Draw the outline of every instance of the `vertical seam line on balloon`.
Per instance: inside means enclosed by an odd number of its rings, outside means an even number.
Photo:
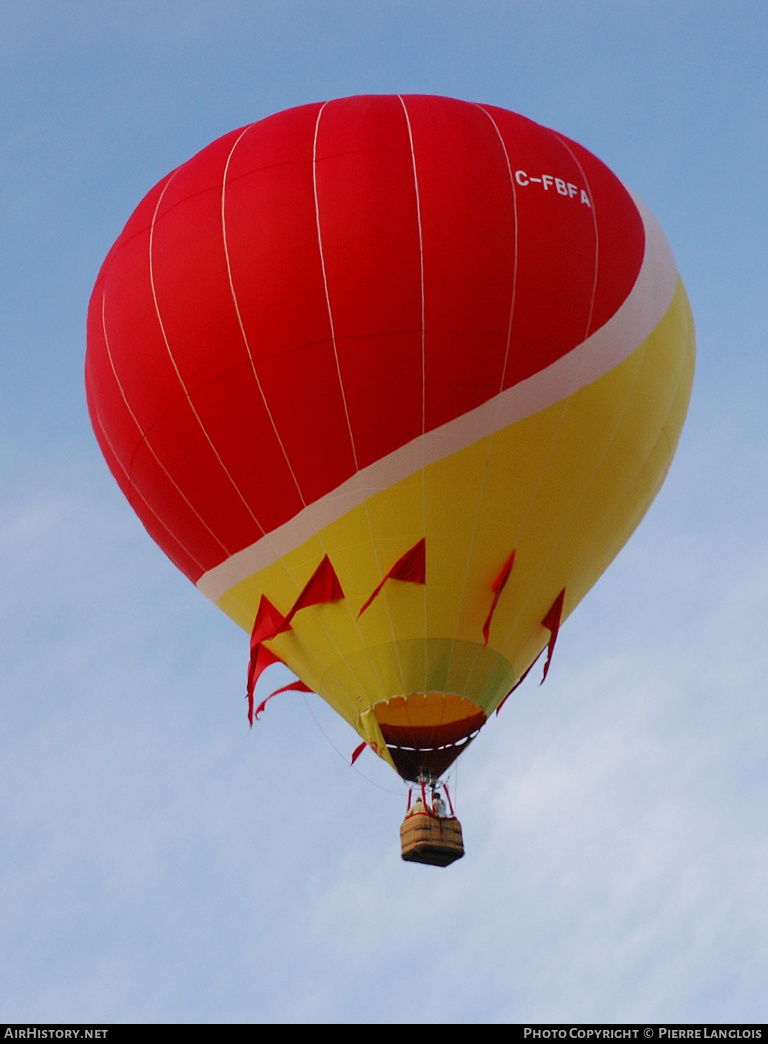
[[[518,219],[516,186],[506,145],[496,122],[483,105],[476,106],[487,115],[494,127],[503,151],[512,190],[514,221],[514,270],[512,290],[507,337],[507,342],[499,389],[499,395],[504,390],[504,386],[511,347],[513,321],[516,298],[518,271]]]
[[[312,607],[312,617],[319,625],[326,638],[339,658],[339,661],[344,663],[352,678],[354,679],[362,693],[366,692],[365,686],[353,671],[333,638],[321,616],[317,607]],[[327,673],[336,681],[338,688],[342,694],[342,698],[346,698],[356,712],[360,702],[359,698],[351,694],[347,686],[343,683],[332,669],[328,669]],[[276,560],[290,581],[295,587],[297,592],[301,590],[301,586],[293,573],[289,568],[285,560],[285,555],[277,555]],[[315,672],[320,678],[323,675],[322,662],[316,655],[309,644],[302,642],[302,654],[315,660],[319,663],[321,668]],[[235,147],[249,128],[245,128],[233,147],[227,163],[227,168]],[[326,553],[326,549],[319,531],[316,535],[319,543],[324,553]],[[238,602],[249,615],[252,610],[251,607],[238,599]],[[222,198],[222,227],[225,236],[224,211],[224,198]],[[240,318],[236,300],[232,283],[230,282],[233,298],[238,314],[238,319]],[[222,197],[224,194],[224,188],[226,180],[226,169],[222,185]],[[241,323],[241,328],[250,355],[250,346],[248,346],[244,331]],[[330,315],[330,304],[326,294],[326,298],[329,308],[329,318],[332,324],[332,318]],[[321,264],[323,263],[322,252],[322,248],[320,243]],[[372,663],[370,663],[375,677],[377,675]],[[270,540],[270,534],[266,533],[264,538]],[[318,123],[319,121],[319,116],[322,111],[323,105],[318,114]],[[299,493],[303,502],[304,499],[299,488]],[[229,258],[227,252],[227,262],[229,270]],[[344,396],[343,387],[341,387],[342,397]],[[266,408],[266,399],[262,395]],[[337,373],[338,371],[338,358],[337,360]],[[351,427],[350,429],[350,439],[351,437]],[[381,685],[380,678],[378,683]],[[313,172],[313,180],[314,178],[314,170]],[[319,234],[319,226],[318,228],[318,236]],[[225,246],[225,254],[226,252],[226,244]],[[353,454],[354,452],[354,444],[353,446]],[[275,428],[276,436],[277,432]]]
[[[322,629],[337,655],[359,687],[364,697],[368,695],[366,686],[348,661],[347,657],[342,652],[325,623],[320,612],[320,606],[312,606],[311,610],[314,618]],[[383,684],[372,658],[371,654],[364,641],[357,620],[345,596],[344,603],[357,632],[361,647],[367,657],[372,674],[378,683],[382,696],[386,697]],[[358,715],[361,713],[361,702],[358,697],[353,697],[346,686],[341,683],[337,677],[340,688],[344,690]],[[301,588],[292,573],[281,558],[285,570],[297,586],[298,592]],[[327,555],[327,550],[319,531],[317,535],[323,553]],[[308,649],[307,643],[303,641],[303,649]],[[367,709],[364,704],[363,699],[363,709]]]
[[[335,334],[326,275],[319,221],[319,203],[317,193],[315,170],[317,135],[319,128],[319,121],[323,106],[318,114],[315,130],[313,157],[313,182],[315,197],[316,215],[318,226],[318,238],[329,319],[335,346]],[[382,594],[389,622],[396,662],[402,689],[406,688],[399,649],[387,592],[383,590]],[[374,537],[367,496],[363,501],[366,519],[374,557],[380,580],[384,577],[377,547]],[[388,698],[381,674],[376,668],[363,637],[359,620],[350,609],[362,646],[366,651],[372,670],[376,676],[383,696]],[[339,370],[339,380],[341,385],[341,376]]]
[[[168,480],[202,525],[228,557],[232,553],[208,525],[176,482],[153,448],[128,401],[125,391],[117,373],[107,334],[105,310],[106,302],[106,286],[102,298],[102,327],[107,354],[113,374],[126,407],[141,436],[141,442],[145,444],[158,465],[166,476]],[[138,490],[131,477],[135,456],[138,451],[138,446],[131,458],[130,467],[126,470],[131,488]]]
[[[94,406],[93,414],[97,422],[102,435],[114,458],[128,480],[129,488],[134,490],[139,495],[149,511],[166,531],[171,538],[191,561],[203,572],[205,571],[203,564],[188,549],[173,532],[161,516],[157,513],[141,490],[131,482],[130,476],[123,462],[118,455],[105,427],[98,408]]]
[[[649,350],[649,338],[647,338],[640,349],[642,356],[630,391],[626,398],[623,410],[611,437],[607,443],[603,453],[572,512],[556,543],[553,547],[549,562],[561,543],[566,531],[587,495],[601,469],[612,446],[618,441],[621,427],[630,406],[642,374]],[[639,474],[646,468],[647,459],[641,461],[637,473]],[[659,436],[654,443],[654,449],[664,430],[663,422],[659,430]],[[596,535],[589,546],[593,547],[598,539]],[[636,481],[636,477],[628,488],[627,495]],[[608,523],[607,519],[601,528],[601,534]]]
[[[160,312],[155,286],[153,266],[153,251],[155,226],[158,212],[163,198],[176,172],[172,176],[164,187],[157,201],[150,226],[149,249],[149,272],[152,294],[156,313],[165,346],[179,382],[192,412],[204,436],[223,471],[246,510],[263,535],[266,532],[254,513],[222,459],[211,438],[192,400],[172,352]]]
[[[533,596],[575,516],[581,506],[601,469],[612,446],[617,440],[620,427],[627,412],[639,381],[649,348],[649,338],[646,339],[638,350],[642,355],[631,389],[627,395],[622,413],[611,436],[606,443],[605,448],[567,519],[561,526],[557,537],[546,560],[542,565],[536,580],[531,586],[528,597],[521,607],[518,615],[512,623],[505,639],[506,640]],[[567,588],[571,576],[566,576],[562,585]],[[647,461],[641,461],[638,474],[643,470]],[[569,401],[570,408],[577,409],[579,408]],[[552,448],[561,430],[560,424]],[[595,546],[596,536],[589,546]],[[579,393],[574,391],[568,400]],[[556,587],[562,586],[559,581]]]
[[[595,198],[591,191],[587,175],[581,163],[569,145],[557,132],[553,132],[560,142],[564,146],[579,169],[587,187],[588,195],[591,201],[591,207],[595,237],[595,269],[591,299],[584,336],[585,341],[589,335],[594,308],[599,271],[599,230],[597,222]],[[647,243],[648,238],[646,233],[645,238]]]
[[[502,149],[512,191],[512,201],[514,221],[514,232],[513,273],[506,346],[499,386],[498,395],[503,392],[511,345],[518,273],[518,220],[516,186],[506,145],[497,123],[484,106],[476,105],[488,118],[492,124]],[[453,655],[458,636],[462,612],[469,579],[472,553],[476,538],[481,510],[482,500],[485,492],[498,420],[496,421],[489,438],[484,471],[470,542],[464,579],[456,621],[456,627],[450,653],[449,670],[452,663]],[[466,676],[465,685],[469,682],[482,649],[478,646]],[[499,402],[497,397],[496,418],[498,418]]]
[[[522,539],[522,535],[533,507],[562,428],[571,392],[563,400],[563,409],[558,426],[555,432],[546,460],[530,502],[528,511],[521,523],[516,542]],[[590,192],[590,197],[592,201],[592,214],[595,233],[595,273],[584,339],[586,339],[593,312],[596,293],[598,268],[598,251],[599,247],[596,218],[596,203]],[[556,132],[552,132],[555,136],[567,150],[581,171],[588,189],[589,185],[585,172],[572,152]]]
[[[599,241],[596,213],[596,202],[589,188],[589,182],[582,166],[568,145],[557,132],[552,132],[554,136],[567,151],[579,169],[584,179],[591,201],[593,224],[595,235],[595,258],[594,263],[595,269],[589,310],[583,340],[587,338],[594,309],[598,275]],[[561,432],[567,411],[570,398],[570,393],[563,401],[563,409],[549,449],[548,454],[529,504],[525,517],[522,521],[515,541],[515,545],[519,544],[538,495]],[[508,637],[533,594],[533,587],[531,593],[510,627],[502,644],[506,644]]]
[[[419,244],[420,266],[421,316],[422,397],[422,515],[423,531],[426,539],[426,464],[424,442],[426,430],[426,371],[425,284],[423,234],[419,185],[411,121],[403,96],[398,95],[405,116],[408,133],[412,164],[416,203],[416,210]],[[424,689],[426,693],[428,676],[428,649],[427,640],[428,618],[427,586],[425,583],[423,592],[424,602]]]
[[[320,120],[327,103],[326,101],[319,109],[314,129],[312,168],[313,188],[318,244],[326,303],[337,375],[343,403],[356,473],[360,471],[356,450],[353,432],[342,378],[329,290],[322,238],[317,181],[317,148]],[[373,675],[376,679],[382,694],[386,699],[386,693],[383,681],[376,667],[371,654],[363,638],[359,623],[345,598],[345,603],[360,641],[361,646],[366,655]],[[364,693],[366,688],[359,680],[340,650],[336,647],[338,653],[350,672],[357,680]],[[324,552],[328,553],[319,531],[318,538]]]
[[[243,130],[234,143],[226,161],[222,181],[221,213],[223,245],[231,294],[238,323],[250,362],[255,381],[270,423],[303,506],[306,507],[306,501],[282,440],[257,371],[256,364],[242,318],[237,294],[234,285],[228,246],[225,212],[226,188],[226,181],[229,168],[234,152],[243,137],[254,125],[251,124]]]
[[[530,518],[541,489],[566,417],[570,403],[570,394],[562,400],[560,413],[557,423],[545,460],[534,489],[529,501],[527,509],[516,534],[513,544],[516,548],[522,545],[523,534]],[[531,593],[510,625],[504,638],[499,644],[499,650],[505,646],[510,634],[520,617],[531,596]]]
[[[419,243],[420,265],[421,321],[421,350],[422,372],[422,436],[426,431],[426,372],[425,349],[425,285],[423,239],[419,185],[417,171],[412,129],[408,111],[402,96],[397,95],[403,108],[407,126],[412,164],[416,202],[416,211]]]
[[[421,276],[421,327],[422,349],[422,435],[424,431],[424,353],[423,349],[424,333],[424,304],[423,281],[423,255],[421,237],[420,212],[418,208],[418,185],[416,182],[415,189],[417,204],[417,214],[419,218],[419,237]],[[391,608],[389,602],[389,593],[383,589],[382,594],[390,625],[396,662],[403,694],[405,689],[405,678]],[[374,539],[369,507],[369,497],[364,499],[366,518],[380,580],[384,577],[376,544]],[[410,134],[410,126],[406,110],[405,114],[408,127],[412,161],[414,164],[412,141]],[[402,98],[398,96],[402,105]],[[424,509],[423,512],[422,510],[424,524]]]
[[[637,484],[639,476],[647,472],[648,459],[655,453],[662,441],[666,442],[666,452],[667,462],[662,477],[653,496],[656,496],[663,483],[674,458],[674,451],[667,428],[670,416],[679,398],[686,370],[687,351],[680,354],[680,370],[677,376],[676,387],[664,420],[660,427],[658,435],[645,460],[641,461],[640,467],[632,483],[628,486],[625,496],[620,505],[616,506],[611,518],[615,518],[624,502],[631,495]],[[627,402],[627,406],[625,410],[629,408],[629,403],[641,376],[641,372],[649,347],[646,340],[643,362],[639,368],[637,378]],[[606,521],[600,532],[603,533],[610,520]],[[599,539],[596,535],[591,546],[595,545]],[[617,428],[615,439],[619,439],[619,432]],[[631,446],[630,451],[635,452]]]
[[[387,592],[383,589],[381,593],[384,601],[392,635],[392,639],[401,685],[401,689],[405,689],[405,681],[395,629]],[[384,578],[377,547],[375,542],[369,508],[369,498],[365,498],[364,503],[366,519],[380,581]],[[380,677],[383,692],[384,690],[383,681]],[[362,634],[360,630],[360,636],[362,641]]]
[[[312,169],[313,175],[313,186],[316,222],[319,249],[324,289],[329,321],[332,344],[338,381],[343,403],[355,468],[356,473],[359,469],[355,443],[341,371],[331,306],[323,247],[319,208],[319,203],[317,185],[317,143],[320,120],[325,107],[329,103],[325,102],[318,112],[314,133]]]
[[[222,180],[222,235],[231,293],[241,332],[250,360],[255,380],[286,463],[292,476],[302,502],[306,507],[306,502],[277,429],[274,419],[267,402],[266,396],[258,376],[250,345],[243,324],[233,280],[226,236],[225,203],[226,177],[233,154],[241,139],[254,124],[251,124],[242,131],[233,145],[226,162]],[[317,621],[326,637],[341,660],[345,660],[315,608],[312,615]],[[276,560],[295,587],[297,591],[301,590],[301,586],[285,562],[285,556],[277,555]],[[355,699],[331,668],[328,673],[334,678],[340,690],[354,703]],[[315,656],[310,647],[304,642],[303,655],[309,654],[321,665],[317,675],[322,675],[322,660]],[[350,669],[350,672],[360,686],[361,691],[365,691],[364,686]],[[239,601],[246,613],[250,613],[250,607]],[[264,538],[270,542],[270,533],[264,533]],[[318,539],[325,552],[322,540],[318,533]]]

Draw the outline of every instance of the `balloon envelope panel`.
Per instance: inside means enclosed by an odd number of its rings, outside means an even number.
[[[328,555],[344,588],[344,601],[303,610],[269,646],[404,774],[404,749],[431,749],[433,766],[464,746],[549,640],[541,621],[563,587],[566,617],[629,537],[664,480],[685,416],[693,373],[694,325],[668,245],[652,216],[597,158],[563,136],[499,108],[428,96],[371,96],[302,106],[229,133],[163,179],[140,204],[102,266],[90,304],[86,380],[92,421],[107,461],[149,532],[181,570],[248,631],[262,595],[285,613],[324,555]],[[397,559],[425,537],[426,584],[390,580],[359,620],[357,612]],[[514,568],[494,611],[487,647],[482,638],[495,580],[514,549]]]

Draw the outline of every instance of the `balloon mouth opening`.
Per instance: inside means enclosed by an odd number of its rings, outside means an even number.
[[[394,697],[374,705],[373,709],[388,750],[398,772],[405,780],[414,781],[425,775],[440,776],[469,745],[486,721],[486,714],[477,704],[463,696],[451,693],[427,692]]]

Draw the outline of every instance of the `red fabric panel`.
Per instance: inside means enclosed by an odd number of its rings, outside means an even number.
[[[354,460],[333,347],[318,238],[313,179],[313,151],[315,128],[320,105],[303,107],[270,118],[250,128],[233,155],[228,178],[226,210],[230,263],[241,316],[268,406],[305,501],[310,503],[354,474]],[[274,497],[283,522],[296,513]]]
[[[190,549],[198,561],[205,562],[215,556],[221,559],[231,552],[231,547],[223,543],[220,537],[210,529],[204,516],[205,507],[192,504],[178,487],[144,442],[140,444],[131,462],[130,473],[132,483],[149,501],[153,509],[164,521],[182,545]],[[152,514],[144,508],[142,499],[135,492],[130,501],[150,533],[154,526]],[[168,553],[162,538],[159,545]],[[188,466],[194,467],[193,461]]]
[[[253,695],[256,683],[264,669],[272,663],[282,661],[263,646],[263,642],[275,637],[279,633],[290,630],[293,617],[300,609],[337,600],[344,597],[340,583],[327,554],[322,560],[299,595],[290,611],[284,617],[263,593],[261,596],[250,639],[250,656],[247,683],[247,696],[249,704],[249,721],[253,721]]]
[[[276,696],[288,691],[305,692],[312,692],[313,690],[302,681],[298,679],[278,689],[270,694],[260,703],[255,712],[255,719],[258,720],[265,708],[267,703]]]
[[[249,724],[253,725],[254,715],[254,690],[259,679],[264,670],[275,663],[282,661],[265,647],[258,644],[252,651],[252,656],[249,666],[247,687],[248,715]]]
[[[102,267],[89,314],[86,378],[94,427],[111,467],[152,536],[193,580],[339,485],[359,468],[405,444],[421,432],[424,395],[427,431],[453,419],[498,393],[537,371],[563,355],[613,314],[636,281],[644,250],[642,223],[628,194],[606,167],[580,146],[524,118],[500,109],[431,96],[369,97],[305,106],[276,115],[216,141],[155,187],[138,206]]]
[[[565,588],[558,595],[542,621],[542,626],[550,630],[550,637],[547,648],[547,655],[540,685],[544,682],[547,676],[560,627],[564,602]],[[541,654],[539,654],[522,675],[500,703],[496,711],[497,715],[510,695],[523,683],[539,658]]]
[[[364,741],[355,749],[352,755],[350,766],[353,765],[362,753],[367,745],[368,744]]]
[[[313,690],[305,683],[301,679],[297,679],[276,690],[272,695],[275,696],[285,692],[291,691],[300,692],[313,693]]]
[[[171,408],[184,399],[184,394],[167,350],[155,306],[150,275],[149,258],[151,228],[143,223],[124,238],[110,265],[104,269],[104,324],[116,378],[143,436]]]
[[[549,175],[553,180],[546,188],[536,182],[523,186],[515,183],[518,236],[517,272],[512,330],[513,341],[504,386],[509,387],[544,368],[584,340],[587,332],[597,260],[593,208],[557,192],[554,177],[581,187],[585,183],[577,164],[557,136],[523,117],[489,106],[487,110],[499,127],[508,154],[513,178],[520,169],[530,178]]]
[[[188,400],[184,399],[160,418],[135,453],[131,473],[133,481],[141,488],[144,475],[155,473],[157,455],[175,484],[230,554],[240,546],[241,533],[250,533],[256,540],[261,532],[243,501],[238,497],[216,451],[203,435],[197,418],[191,408]],[[171,526],[183,525],[183,520],[179,519]]]
[[[535,664],[539,659],[541,654],[539,654],[533,662],[528,667],[499,704],[496,710],[496,716],[498,714],[509,697],[525,680]]]
[[[542,679],[540,685],[546,679],[560,627],[564,601],[565,588],[559,594],[550,608],[542,621],[542,625],[550,630],[550,637],[548,645],[546,662],[544,667]]]
[[[408,551],[395,563],[360,609],[358,615],[358,619],[380,592],[387,580],[394,579],[420,584],[426,584],[426,571],[425,538],[423,538]]]
[[[617,307],[629,294],[637,278],[645,247],[645,232],[641,217],[626,188],[600,160],[582,146],[561,135],[557,135],[575,156],[587,176],[598,231],[599,257],[598,277],[591,323],[589,330],[590,334],[603,325],[614,313]]]
[[[281,662],[277,656],[262,646],[262,642],[276,633],[283,621],[283,617],[266,596],[262,594],[256,615],[250,639],[250,655],[247,679],[247,691],[249,723],[253,723],[253,697],[256,684],[261,674],[267,667],[276,662]]]
[[[112,368],[103,334],[100,293],[94,292],[88,319],[89,346],[97,345],[98,350],[89,350],[86,367],[86,390],[95,432],[108,464],[149,533],[177,566],[189,575],[200,574],[204,562],[222,557],[226,550],[221,541],[210,532],[143,442],[140,429],[126,402]],[[136,468],[136,454],[140,449],[144,456],[144,467]]]
[[[316,605],[332,602],[344,598],[344,592],[329,558],[325,555],[301,592],[276,633],[288,630],[292,619],[299,610]]]
[[[317,139],[317,183],[318,209],[329,300],[343,384],[360,468],[368,465],[421,433],[422,365],[420,253],[417,202],[410,142],[402,104],[398,98],[362,97],[329,103],[322,112]]]
[[[515,267],[515,228],[512,191],[506,159],[491,121],[479,107],[450,99],[410,96],[405,98],[413,135],[423,234],[426,328],[427,431],[477,406],[500,391],[502,368],[506,351]]]
[[[251,542],[278,524],[282,514],[276,503],[296,514],[303,505],[259,391],[257,378],[240,325],[229,279],[222,221],[222,191],[225,166],[238,137],[229,136],[204,149],[195,165],[185,164],[170,182],[158,210],[153,239],[153,277],[158,306],[169,348],[197,418],[195,455],[208,455],[212,443],[225,479],[211,505],[210,525],[218,532],[236,529],[238,536],[229,535],[226,542],[240,547],[243,540]],[[259,446],[259,466],[254,467],[253,446]],[[188,431],[183,440],[191,450],[193,437]],[[191,476],[190,495],[197,502],[194,480]],[[244,515],[244,501],[251,507]]]
[[[98,414],[94,409],[92,413],[95,428],[102,452],[120,487],[129,500],[137,502],[145,519],[144,524],[150,536],[159,544],[163,545],[167,555],[176,566],[184,572],[199,569],[201,565],[178,540],[163,521],[151,511],[135,487],[130,484],[121,462],[114,453],[104,434]]]
[[[250,646],[252,655],[260,643],[273,637],[281,630],[289,630],[290,626],[284,627],[285,618],[276,608],[264,594],[262,594],[251,634]]]
[[[286,510],[296,515],[303,505],[300,495],[260,397],[254,390],[255,382],[252,366],[248,363],[226,374],[198,391],[192,401],[201,420],[232,480],[225,500],[216,506],[222,523],[216,521],[213,526],[229,525],[231,519],[242,519],[243,497],[254,515],[238,523],[236,543],[251,542],[282,523]],[[254,447],[259,447],[259,454],[254,454]]]
[[[515,553],[514,549],[509,558],[503,567],[501,572],[492,585],[493,596],[488,615],[484,623],[482,631],[484,638],[484,647],[487,647],[491,623],[498,601],[510,575],[514,563]]]
[[[103,278],[99,278],[90,301],[87,323],[88,351],[86,358],[85,376],[87,400],[95,432],[102,449],[106,453],[105,447],[110,446],[125,470],[110,466],[117,480],[122,484],[122,475],[130,472],[131,459],[141,439],[141,433],[124,400],[113,372],[104,335],[102,317],[103,289]],[[125,494],[131,499],[130,493]]]
[[[222,222],[222,187],[227,161],[241,131],[215,141],[196,156],[195,163],[182,165],[170,180],[160,202],[154,226],[152,261],[154,285],[159,311],[172,354],[187,390],[193,395],[200,388],[248,362],[248,353],[240,331],[228,278]]]
[[[422,538],[412,549],[404,554],[395,564],[390,571],[389,578],[423,585],[426,581],[426,565],[425,538]]]

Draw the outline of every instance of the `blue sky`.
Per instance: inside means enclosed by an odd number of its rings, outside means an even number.
[[[5,0],[0,11],[0,237],[0,701],[0,1013],[5,1020],[140,1022],[447,1022],[764,1020],[768,951],[767,617],[768,605],[768,372],[764,349],[768,302],[768,10],[761,2],[385,2],[164,2]],[[287,693],[249,733],[242,698],[248,639],[189,584],[151,543],[117,490],[90,432],[82,387],[85,311],[99,265],[136,203],[159,178],[214,138],[242,124],[303,102],[367,92],[432,92],[505,106],[564,132],[597,153],[652,208],[670,238],[696,317],[699,359],[689,420],[669,480],[634,538],[564,628],[546,686],[522,686],[461,761],[455,785],[469,854],[445,872],[401,863],[398,836],[404,794],[395,776],[364,758],[351,770],[345,760],[357,739],[315,699]]]

